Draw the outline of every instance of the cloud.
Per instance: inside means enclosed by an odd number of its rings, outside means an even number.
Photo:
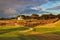
[[[0,6],[1,10],[3,8],[21,8],[26,5],[29,4],[31,4],[33,2],[29,0],[24,0],[26,1],[22,0],[0,0],[0,4],[1,8]]]
[[[16,10],[10,8],[6,8],[8,9],[0,10],[0,17],[14,17],[12,16],[16,15]]]
[[[8,8],[15,8],[13,9],[21,8],[25,7],[27,5],[31,5],[36,6],[34,5],[39,5],[43,4],[47,2],[47,0],[0,0],[0,7],[1,9]]]
[[[60,10],[60,1],[55,3],[54,3],[51,8],[47,8],[47,10]]]
[[[37,2],[38,5],[35,4],[34,6],[30,7],[30,9],[37,10],[41,10],[40,6],[47,3],[48,2],[50,1],[46,0],[37,0],[39,1],[35,0],[33,1]]]
[[[60,0],[48,0],[51,1],[60,1]]]
[[[6,10],[5,8],[4,13],[10,15],[16,14],[16,10],[9,8],[7,9]]]
[[[52,8],[58,6],[60,6],[60,1],[58,2],[53,3]]]
[[[40,6],[34,6],[36,7],[32,7],[29,9],[40,10]]]
[[[38,10],[40,8],[34,8],[34,7],[43,5],[44,4],[48,2],[48,0],[0,0],[0,18],[2,14],[2,16],[6,16],[9,17],[7,16],[12,15],[16,13],[17,15],[16,10],[20,10],[19,11],[27,9],[28,6],[32,7],[32,9],[37,9]]]
[[[57,6],[53,8],[49,8],[46,10],[60,10],[60,6]]]

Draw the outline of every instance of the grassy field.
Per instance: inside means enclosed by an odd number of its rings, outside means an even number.
[[[0,40],[60,40],[60,21],[55,22],[57,23],[53,23],[49,25],[49,24],[41,26],[37,26],[33,28],[25,27],[19,27],[15,28],[17,27],[13,28],[7,28],[3,29],[5,28],[0,28]],[[48,26],[47,27],[47,25],[48,25]],[[52,25],[53,25],[53,26],[52,27]]]

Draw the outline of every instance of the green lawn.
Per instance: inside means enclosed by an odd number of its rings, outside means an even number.
[[[60,34],[60,21],[58,21],[53,28],[49,28],[43,27],[37,27],[32,30],[32,31],[37,32],[41,32],[46,33],[50,32],[48,33],[53,32],[59,32]],[[53,24],[52,23],[52,25],[53,25]]]

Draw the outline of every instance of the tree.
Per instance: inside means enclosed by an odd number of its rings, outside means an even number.
[[[44,14],[39,18],[43,19],[47,19],[45,20],[50,19],[56,18],[56,15],[50,14]]]
[[[31,19],[31,17],[30,16],[26,16],[25,19]]]
[[[60,14],[59,14],[57,16],[60,20]]]
[[[39,15],[35,14],[33,14],[32,13],[31,18],[36,19],[40,18],[39,17]]]
[[[49,16],[49,20],[50,19],[56,18],[56,15],[51,14],[47,15]]]
[[[46,14],[44,14],[39,18],[43,19],[47,19],[46,20],[50,17]]]

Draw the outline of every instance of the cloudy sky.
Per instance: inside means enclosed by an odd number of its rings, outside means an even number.
[[[22,14],[26,14],[37,13],[37,14],[50,13],[56,14],[60,13],[60,0],[0,0],[0,17],[10,17]]]

